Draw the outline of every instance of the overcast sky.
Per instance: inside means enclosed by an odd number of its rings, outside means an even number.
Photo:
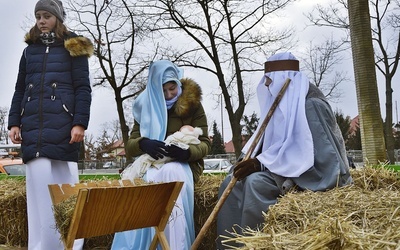
[[[28,16],[33,21],[33,11],[36,1],[28,0],[9,0],[1,2],[0,17],[1,20],[0,33],[3,37],[1,40],[0,53],[1,57],[0,64],[0,74],[1,78],[0,93],[0,107],[10,107],[11,100],[17,75],[19,61],[23,50],[26,45],[24,42],[24,36],[27,31],[26,24]],[[306,28],[307,21],[303,14],[308,12],[317,1],[312,0],[301,0],[291,6],[286,13],[286,17],[283,23],[291,23],[299,29],[298,37],[301,42],[295,49],[291,51],[295,56],[301,54],[306,46],[312,41],[320,39],[323,29],[314,27],[310,28]],[[110,90],[102,89],[93,89],[93,100],[91,108],[91,118],[87,132],[97,136],[100,132],[103,123],[117,119],[117,114],[115,102],[113,95]],[[211,101],[211,95],[219,90],[208,88],[207,84],[202,82],[204,78],[203,73],[187,69],[185,75],[194,79],[202,86],[204,94],[203,102],[210,124],[214,119],[221,128],[220,107]],[[342,97],[338,103],[331,103],[333,109],[341,110],[344,115],[354,117],[358,114],[355,87],[353,82],[348,82],[340,87],[344,92]],[[385,116],[384,105],[384,83],[379,72],[377,72],[382,116]],[[347,60],[343,62],[342,69],[347,70],[348,77],[353,78],[351,56],[349,52]],[[394,82],[393,105],[400,101],[399,96],[400,87],[398,83],[400,78],[397,76]],[[228,142],[231,138],[228,119],[225,113],[223,122],[224,124],[224,140]],[[252,106],[246,109],[246,114],[250,115],[254,110],[258,113],[258,105],[255,101]],[[254,79],[260,79],[262,75],[261,71]],[[392,120],[396,122],[397,117],[395,112]],[[331,31],[327,31],[327,36],[330,36]],[[392,108],[396,112],[396,106]],[[32,27],[33,23],[27,26]],[[319,4],[324,1],[318,1]],[[66,22],[68,27],[68,18]]]

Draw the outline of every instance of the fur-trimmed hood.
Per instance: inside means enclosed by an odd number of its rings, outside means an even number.
[[[78,37],[73,37],[65,40],[64,43],[65,48],[69,51],[71,56],[73,57],[80,56],[85,56],[89,57],[93,55],[94,49],[92,42],[87,38],[82,36],[76,36]]]
[[[181,78],[182,88],[182,93],[181,95],[174,106],[174,110],[176,114],[180,116],[185,117],[190,115],[192,110],[198,108],[201,103],[202,97],[202,91],[199,85],[193,80],[189,78],[183,78],[182,80]]]
[[[64,42],[64,46],[69,52],[72,57],[85,56],[89,57],[93,55],[94,51],[94,47],[92,42],[87,38],[82,36],[79,36],[74,33],[71,32],[68,36],[65,37]],[[25,42],[29,45],[34,43],[30,37],[29,32],[25,37]]]

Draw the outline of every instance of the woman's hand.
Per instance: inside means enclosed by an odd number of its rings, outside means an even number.
[[[167,155],[167,146],[165,146],[165,143],[161,141],[149,139],[148,138],[144,138],[139,141],[139,146],[142,151],[150,155],[153,159],[157,160]]]
[[[190,151],[187,149],[183,149],[179,147],[174,145],[171,145],[167,147],[167,152],[169,153],[166,155],[180,162],[185,162],[189,159],[190,155]]]
[[[20,128],[18,126],[15,126],[11,127],[11,128],[9,132],[9,137],[14,144],[21,144],[22,140],[22,138],[20,132]]]
[[[71,139],[69,143],[72,144],[76,142],[80,142],[83,141],[84,137],[85,128],[79,125],[75,125],[71,130]]]

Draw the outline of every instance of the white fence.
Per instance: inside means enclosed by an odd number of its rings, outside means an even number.
[[[363,159],[362,150],[351,150],[347,151],[348,156],[352,157],[354,162],[357,163],[362,163],[363,161]],[[395,149],[394,152],[394,156],[396,164],[400,164],[400,149]]]
[[[354,163],[358,166],[363,164],[363,157],[362,150],[348,150],[347,153],[347,155],[353,159]],[[232,154],[223,154],[213,155],[209,155],[205,158],[222,158],[230,160],[232,164],[235,164],[236,162],[236,158],[235,154],[231,153]],[[396,163],[396,164],[400,164],[400,149],[395,149],[394,151],[394,155]]]

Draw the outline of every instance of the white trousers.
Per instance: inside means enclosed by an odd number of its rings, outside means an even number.
[[[28,217],[28,250],[63,250],[64,248],[60,233],[56,230],[54,214],[52,208],[52,203],[48,187],[48,184],[60,184],[79,183],[79,177],[77,162],[70,162],[55,160],[44,158],[38,158],[27,162],[26,183],[27,209]],[[75,241],[73,250],[82,250],[84,241],[83,239],[75,240]]]

